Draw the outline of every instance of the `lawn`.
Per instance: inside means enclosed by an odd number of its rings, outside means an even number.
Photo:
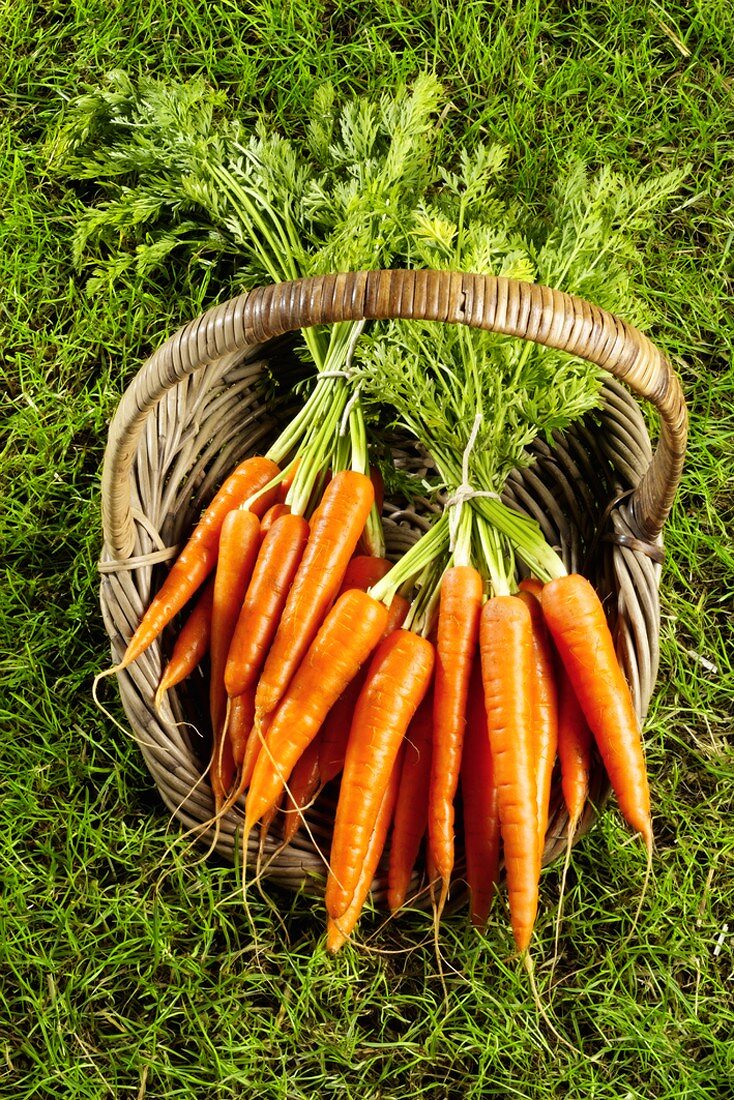
[[[734,1095],[734,973],[733,680],[732,676],[734,380],[731,270],[734,238],[734,16],[727,2],[486,2],[297,0],[124,2],[15,0],[0,7],[3,154],[0,167],[3,388],[0,720],[2,724],[0,955],[0,1095],[15,1098],[281,1098],[516,1097],[525,1100],[721,1100]],[[473,130],[510,146],[513,188],[539,203],[570,153],[629,172],[688,166],[682,191],[646,242],[645,293],[660,320],[651,336],[669,354],[683,382],[691,413],[691,443],[683,484],[666,530],[661,672],[645,730],[653,798],[655,845],[652,882],[636,927],[631,925],[644,875],[644,857],[612,805],[573,855],[557,963],[550,980],[560,871],[545,870],[536,946],[537,985],[560,1039],[538,1012],[499,908],[483,937],[455,913],[442,926],[443,991],[427,917],[414,913],[385,925],[366,917],[358,945],[331,959],[324,950],[322,907],[303,896],[251,891],[247,920],[233,868],[216,861],[197,865],[168,819],[135,746],[93,706],[90,681],[107,660],[107,642],[98,610],[99,472],[107,424],[126,385],[148,353],[181,323],[232,291],[173,267],[143,279],[132,274],[88,291],[89,269],[71,263],[71,237],[82,204],[95,198],[50,175],[47,143],[69,100],[114,68],[175,78],[203,75],[245,119],[262,108],[297,135],[315,88],[328,79],[342,92],[371,92],[434,67],[451,94],[448,130],[459,138]]]

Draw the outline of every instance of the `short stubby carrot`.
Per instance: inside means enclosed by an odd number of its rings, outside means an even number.
[[[435,868],[442,880],[442,904],[447,893],[454,862],[454,800],[458,784],[465,724],[465,715],[470,676],[478,639],[480,613],[483,597],[483,581],[478,571],[470,566],[458,565],[447,569],[441,581],[436,651],[433,727],[433,742],[428,819],[429,846]]]
[[[209,578],[175,641],[172,653],[157,689],[154,702],[156,709],[160,707],[163,696],[167,691],[187,678],[198,666],[208,651],[210,643],[213,594],[213,578]]]
[[[337,921],[329,919],[327,923],[327,949],[335,954],[348,939],[358,920],[374,879],[383,852],[399,794],[399,781],[402,768],[402,758],[406,749],[403,744],[394,765],[386,789],[380,804],[375,822],[364,857],[361,873],[350,905]]]
[[[349,740],[334,824],[329,873],[326,890],[326,905],[329,916],[336,921],[345,913],[353,898],[377,814],[405,733],[431,682],[435,659],[434,648],[428,640],[402,628],[382,640],[370,664],[366,681],[356,705]]]
[[[558,696],[553,648],[545,624],[540,602],[535,594],[526,589],[518,594],[531,612],[533,669],[532,690],[532,730],[536,769],[536,787],[539,842],[539,858],[542,859],[548,822],[551,783],[558,742]]]
[[[337,474],[330,483],[310,521],[310,535],[286,602],[280,622],[257,687],[256,710],[260,716],[270,713],[278,704],[339,590],[348,562],[354,551],[374,498],[374,490],[368,476],[346,469]]]
[[[246,803],[246,833],[278,799],[299,757],[317,734],[330,708],[373,650],[383,632],[387,616],[385,605],[355,588],[342,595],[326,617],[272,718],[265,742],[257,758]]]
[[[225,518],[232,510],[241,506],[254,494],[265,487],[279,472],[277,465],[264,457],[256,456],[242,462],[225,481],[204,513],[190,538],[145,613],[126,650],[119,668],[125,668],[141,655],[189,600],[213,570],[217,560],[221,528]],[[258,517],[272,504],[277,487],[256,500],[251,509]]]
[[[569,678],[561,665],[559,679],[558,753],[560,765],[562,791],[569,818],[569,833],[574,834],[588,798],[593,736],[579,704]]]
[[[227,657],[224,680],[227,692],[231,697],[240,694],[256,684],[257,678],[265,662],[268,649],[276,633],[292,582],[302,558],[309,534],[309,524],[302,516],[283,514],[272,526],[263,540],[239,614]]]
[[[480,622],[481,669],[490,746],[494,764],[512,930],[518,950],[524,951],[530,942],[538,905],[538,834],[536,804],[536,780],[531,732],[532,627],[530,613],[525,604],[514,596],[497,596],[489,599],[482,610]]]
[[[393,913],[404,905],[410,885],[413,870],[426,829],[428,816],[428,801],[433,733],[433,696],[430,690],[416,712],[405,735],[402,768],[392,830],[388,868],[388,904]]]
[[[236,509],[228,514],[222,526],[219,551],[214,583],[210,653],[210,710],[214,746],[213,755],[212,782],[216,796],[225,795],[228,789],[220,790],[218,767],[218,749],[223,734],[227,703],[227,695],[224,683],[224,671],[233,632],[260,546],[258,517],[249,510]]]
[[[467,705],[467,722],[461,768],[461,789],[463,809],[463,827],[467,882],[470,894],[470,916],[473,926],[481,928],[486,926],[496,886],[499,880],[500,835],[499,803],[488,731],[480,665],[478,660],[473,668]]]
[[[592,732],[623,816],[634,830],[641,833],[649,851],[652,846],[649,789],[639,722],[628,685],[616,656],[613,640],[601,602],[589,581],[577,574],[570,574],[547,583],[543,588],[542,607],[544,616],[581,708]]]

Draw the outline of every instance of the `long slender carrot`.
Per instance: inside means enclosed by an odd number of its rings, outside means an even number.
[[[593,736],[579,704],[568,676],[561,666],[559,680],[558,753],[560,764],[562,790],[569,817],[569,833],[573,836],[588,797]]]
[[[250,688],[240,694],[230,697],[228,703],[228,714],[226,722],[226,736],[230,741],[234,763],[237,768],[243,768],[245,760],[248,742],[254,721],[254,689]]]
[[[463,825],[467,883],[470,891],[470,918],[473,926],[482,928],[486,926],[496,886],[499,879],[500,833],[499,802],[488,730],[480,665],[477,660],[473,669],[467,705],[467,722],[461,769],[461,787],[463,810]]]
[[[518,950],[524,951],[529,945],[538,905],[538,838],[535,770],[531,734],[532,626],[529,610],[523,602],[513,596],[497,596],[488,600],[481,612],[480,629],[481,665],[489,739],[495,770],[512,930]]]
[[[283,514],[272,526],[263,540],[239,614],[227,657],[224,679],[228,695],[235,696],[254,686],[266,659],[268,649],[276,633],[292,582],[302,558],[309,534],[309,523],[301,516]]]
[[[224,683],[224,671],[231,640],[237,619],[257,556],[260,544],[258,517],[249,510],[236,509],[227,515],[222,526],[214,584],[210,654],[210,709],[213,738],[212,784],[216,800],[225,798],[234,776],[221,774],[218,763],[227,705],[227,695]],[[234,760],[230,748],[227,758]]]
[[[649,789],[639,723],[628,686],[616,656],[613,640],[602,605],[591,584],[578,574],[571,574],[551,581],[543,587],[542,606],[544,616],[579,703],[593,734],[621,811],[629,825],[642,835],[649,852],[652,847]]]
[[[349,560],[353,553],[374,498],[374,489],[368,477],[347,469],[337,474],[330,483],[311,519],[309,539],[288,596],[278,628],[257,687],[256,712],[261,716],[271,712],[281,699],[339,589]]]
[[[326,906],[330,917],[336,921],[346,912],[354,895],[377,814],[405,733],[430,684],[434,665],[434,646],[424,638],[407,630],[398,630],[382,640],[370,664],[367,680],[358,700],[351,729],[334,826],[330,861],[331,865],[326,888]]]
[[[532,690],[532,729],[535,754],[539,857],[541,861],[547,831],[552,774],[556,756],[558,740],[558,695],[554,662],[554,655],[538,597],[529,590],[521,590],[518,594],[531,612],[533,669]]]
[[[194,671],[208,651],[210,642],[213,595],[213,578],[209,578],[176,640],[169,660],[156,692],[154,702],[155,708],[159,708],[164,694],[171,688],[177,685]]]
[[[346,688],[329,712],[320,733],[319,771],[322,785],[328,783],[340,773],[343,767],[350,728],[356,702],[365,680],[367,670],[363,667]],[[367,590],[389,571],[391,565],[387,559],[361,555],[352,558],[347,568],[341,588],[342,593],[351,587]],[[383,637],[400,628],[405,620],[410,606],[405,598],[396,593],[391,602]]]
[[[428,818],[429,845],[434,865],[443,883],[439,911],[446,899],[454,863],[454,800],[458,784],[465,724],[465,714],[472,664],[478,641],[479,621],[483,595],[483,581],[478,571],[469,565],[457,565],[446,570],[441,582],[436,653],[433,728],[433,743]]]
[[[277,800],[299,757],[318,732],[330,708],[373,650],[383,632],[387,616],[385,605],[353,588],[341,596],[325,619],[272,718],[265,742],[257,758],[246,803],[245,833],[249,830]]]
[[[307,807],[318,790],[320,781],[319,764],[319,734],[308,745],[294,766],[288,785],[289,790],[285,797],[283,807],[284,820],[282,834],[283,845],[289,844],[300,828],[303,811]]]
[[[329,919],[327,923],[327,949],[332,953],[336,953],[347,940],[356,925],[369,892],[384,849],[390,825],[397,804],[402,763],[406,747],[402,745],[394,765],[386,789],[380,804],[375,822],[365,854],[361,872],[350,905],[337,921]]]
[[[182,608],[214,569],[217,559],[221,528],[227,514],[244,503],[279,473],[278,467],[268,459],[258,456],[242,462],[225,481],[204,513],[189,540],[175,562],[161,587],[151,602],[127,647],[119,668],[125,668],[141,655]],[[251,510],[259,517],[270,506],[277,490],[273,489],[258,500]]]
[[[433,730],[433,695],[430,689],[410,723],[404,741],[403,760],[391,839],[388,873],[388,906],[394,912],[405,904],[413,870],[427,825]]]

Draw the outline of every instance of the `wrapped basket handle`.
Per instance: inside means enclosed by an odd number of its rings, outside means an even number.
[[[580,299],[544,286],[501,277],[432,270],[384,270],[316,276],[257,288],[215,307],[180,329],[147,360],[123,397],[111,424],[102,475],[102,514],[106,556],[122,560],[132,555],[136,537],[131,509],[130,471],[146,418],[166,392],[196,370],[223,357],[300,328],[343,321],[397,318],[458,323],[525,339],[569,352],[605,369],[656,407],[661,421],[660,437],[651,461],[629,501],[629,516],[641,540],[656,541],[669,513],[682,472],[687,436],[687,411],[680,384],[667,359],[646,336],[621,319]]]

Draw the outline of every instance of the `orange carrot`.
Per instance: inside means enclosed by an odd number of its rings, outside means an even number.
[[[613,640],[602,605],[591,584],[578,574],[571,574],[551,581],[543,587],[542,606],[544,616],[581,708],[593,734],[622,813],[630,826],[642,835],[649,853],[652,847],[649,790],[639,723],[628,686],[616,656]]]
[[[213,593],[213,578],[204,587],[189,616],[182,627],[174,645],[167,667],[157,689],[154,702],[156,709],[160,707],[164,693],[179,683],[194,671],[208,651],[210,642]]]
[[[328,783],[340,773],[343,768],[352,720],[356,703],[365,681],[368,670],[364,666],[346,688],[329,712],[320,733],[320,745],[319,766],[322,785]],[[383,637],[401,628],[410,608],[408,601],[397,593],[391,601]]]
[[[350,559],[345,572],[340,589],[340,594],[351,588],[357,588],[365,592],[386,575],[392,566],[391,562],[384,558],[367,555],[356,555]]]
[[[186,545],[172,567],[162,586],[153,599],[128,645],[119,668],[125,668],[141,655],[182,608],[214,569],[217,559],[221,528],[227,514],[244,503],[278,474],[278,467],[268,459],[257,456],[242,462],[226,480],[206,510]],[[276,489],[262,496],[253,506],[252,511],[259,517],[272,503]]]
[[[433,726],[433,746],[429,795],[428,824],[429,845],[434,866],[442,881],[442,889],[439,912],[445,902],[454,863],[454,802],[459,776],[464,733],[466,704],[472,665],[478,639],[480,614],[483,596],[483,581],[478,571],[471,566],[457,565],[446,570],[441,583],[437,634]]]
[[[256,712],[261,716],[271,712],[279,703],[338,591],[374,498],[373,483],[364,475],[346,469],[337,474],[330,483],[311,519],[309,539],[288,596],[278,629],[258,684],[256,698]]]
[[[226,662],[224,680],[228,694],[233,697],[254,686],[266,659],[268,649],[276,633],[286,599],[303,554],[309,534],[309,523],[301,516],[284,514],[274,523],[263,540],[238,618]]]
[[[402,768],[399,781],[399,791],[395,811],[391,840],[388,873],[388,906],[394,912],[404,905],[410,885],[412,873],[427,825],[433,727],[433,695],[430,690],[414,715],[405,737]]]
[[[380,804],[375,822],[365,854],[361,872],[351,903],[342,916],[336,921],[329,919],[327,923],[327,949],[332,953],[336,953],[346,941],[356,925],[373,881],[385,844],[391,821],[393,817],[398,797],[399,782],[405,747],[402,745],[392,770],[387,787]]]
[[[216,799],[225,798],[234,776],[220,774],[218,759],[226,712],[227,696],[224,684],[224,673],[230,642],[259,548],[259,519],[254,513],[241,509],[236,509],[227,515],[222,526],[213,595],[210,655],[210,709],[213,738],[212,784]]]
[[[254,688],[250,689],[229,698],[228,706],[229,708],[226,725],[226,736],[230,742],[234,763],[237,768],[242,768],[245,760],[248,741],[254,722]]]
[[[562,790],[569,817],[569,832],[572,836],[575,832],[588,796],[593,736],[584,716],[565,670],[560,667],[559,683],[558,753],[560,764]]]
[[[466,871],[466,878],[470,893],[470,915],[473,926],[481,928],[486,926],[496,885],[499,880],[500,833],[499,804],[489,737],[480,666],[478,660],[473,668],[467,707],[467,723],[461,769],[461,783]]]
[[[302,814],[305,808],[309,806],[319,787],[320,778],[319,769],[319,734],[306,748],[294,767],[288,784],[289,792],[285,796],[283,808],[284,820],[282,835],[283,844],[289,844],[298,831],[302,822]]]
[[[497,596],[489,599],[482,610],[480,625],[481,668],[490,745],[495,770],[512,930],[518,949],[523,952],[529,945],[538,905],[538,834],[536,804],[536,784],[531,731],[532,624],[529,610],[523,602],[513,596]]]
[[[290,514],[290,508],[282,502],[278,502],[268,509],[263,516],[261,522],[261,541],[264,540],[265,536],[276,521],[283,516]]]
[[[329,916],[336,921],[345,914],[352,900],[359,880],[369,841],[397,754],[408,726],[428,689],[433,672],[435,648],[424,638],[407,630],[398,630],[382,640],[371,662],[366,682],[357,703],[352,724],[334,825],[331,854],[331,865],[326,888],[326,905]]]
[[[524,601],[531,614],[533,667],[532,692],[532,736],[535,755],[539,855],[541,861],[547,831],[552,774],[555,761],[558,741],[558,695],[554,665],[554,654],[538,598],[528,590],[522,590],[517,596]]]
[[[543,585],[541,581],[534,577],[528,577],[520,581],[519,586],[520,591],[527,592],[531,594],[540,600],[542,595]]]
[[[330,708],[373,650],[383,632],[387,616],[386,606],[354,588],[343,594],[327,616],[305,656],[272,718],[265,743],[258,755],[246,804],[246,833],[277,800],[299,757],[318,732]]]

